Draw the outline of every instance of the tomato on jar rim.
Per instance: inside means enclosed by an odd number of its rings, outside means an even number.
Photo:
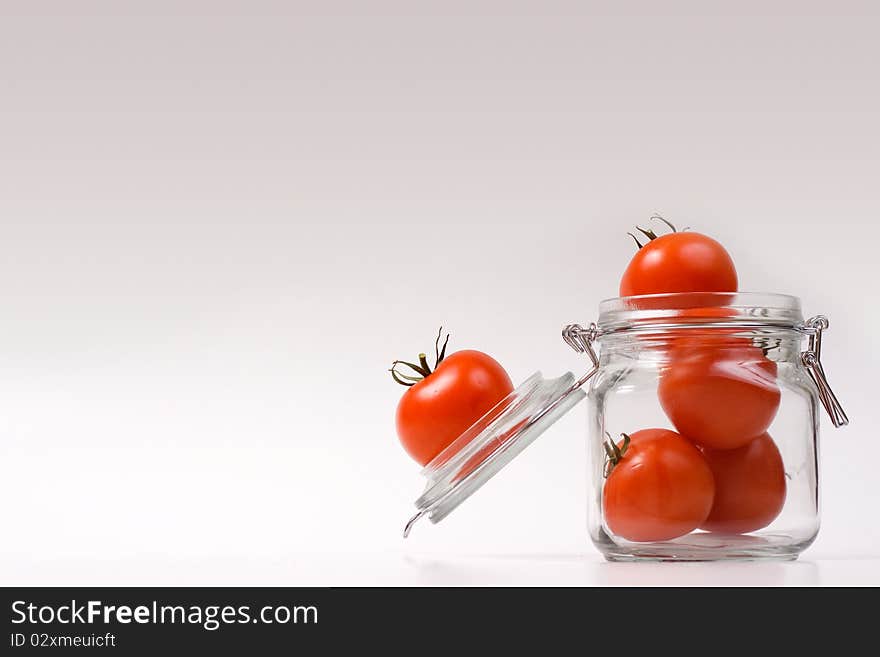
[[[396,427],[399,439],[410,456],[422,465],[429,463],[467,429],[491,410],[513,390],[512,381],[502,366],[487,354],[474,350],[462,350],[446,356],[446,344],[439,351],[439,333],[435,349],[435,365],[433,370],[429,367],[425,353],[419,355],[419,364],[396,361],[392,364],[391,373],[394,380],[408,388],[398,403],[396,414]],[[413,370],[416,376],[403,374],[396,369],[403,364]]]
[[[733,261],[728,253],[719,242],[703,234],[687,231],[678,232],[673,225],[655,214],[654,218],[664,222],[672,229],[672,233],[658,236],[651,230],[636,228],[650,240],[644,245],[631,233],[639,248],[627,267],[621,279],[619,293],[621,297],[669,293],[700,292],[736,292],[738,288],[738,279]]]
[[[715,488],[712,472],[702,454],[692,443],[673,431],[656,428],[637,431],[616,444],[610,442],[605,445],[608,458],[606,469],[607,478],[602,493],[604,518],[609,530],[616,535],[633,542],[647,542],[671,540],[694,531],[706,520],[713,503]]]

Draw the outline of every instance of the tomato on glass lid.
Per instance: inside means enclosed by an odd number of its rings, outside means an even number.
[[[786,495],[786,481],[782,457],[772,438],[766,432],[744,446],[733,450],[702,449],[715,480],[715,496],[711,512],[700,528],[717,533],[732,534],[747,533],[768,526],[782,510]]]
[[[781,393],[776,381],[777,371],[776,363],[766,357],[760,348],[743,344],[734,338],[721,338],[717,341],[697,343],[693,341],[682,343],[670,351],[670,360],[661,373],[657,391],[660,404],[679,433],[701,446],[718,449],[733,449],[743,446],[767,430],[774,418],[780,405]]]
[[[636,236],[630,233],[639,248],[627,267],[620,282],[619,292],[621,297],[667,293],[702,292],[736,292],[738,287],[737,273],[731,257],[721,244],[708,236],[686,230],[678,231],[675,226],[658,215],[654,215],[654,219],[664,222],[674,232],[659,236],[650,229],[636,228],[649,240],[643,245]]]
[[[687,534],[696,529],[707,519],[713,503],[715,486],[711,470],[701,452],[690,442],[677,433],[666,429],[644,429],[627,436],[623,433],[623,441],[616,444],[610,440],[605,443],[607,458],[605,474],[607,478],[603,490],[603,511],[608,528],[616,535],[634,542],[647,542],[668,540]]]
[[[502,366],[487,354],[474,350],[462,350],[446,356],[448,334],[441,350],[439,346],[440,332],[435,343],[435,366],[431,370],[425,353],[419,354],[419,364],[394,360],[390,372],[396,382],[409,388],[399,400],[396,415],[396,428],[401,443],[410,456],[422,465],[427,464],[467,429],[513,391],[512,381]],[[405,374],[398,370],[402,365],[410,369],[411,374]]]

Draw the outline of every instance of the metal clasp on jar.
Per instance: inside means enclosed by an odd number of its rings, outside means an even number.
[[[846,426],[849,422],[848,418],[830,386],[821,363],[822,332],[829,327],[829,320],[821,314],[806,321],[804,325],[809,333],[809,342],[808,349],[801,353],[801,360],[811,378],[818,389],[819,398],[828,413],[835,428]]]
[[[576,382],[575,387],[581,387],[598,372],[599,366],[599,359],[592,345],[598,334],[598,329],[596,323],[591,323],[587,329],[577,324],[572,324],[568,325],[563,329],[562,334],[563,339],[575,352],[587,354],[592,364],[592,368]]]

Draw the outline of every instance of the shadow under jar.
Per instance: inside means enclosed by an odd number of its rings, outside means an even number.
[[[594,544],[608,560],[711,560],[767,558],[792,559],[812,543],[819,530],[818,409],[821,402],[837,427],[848,422],[828,385],[820,364],[822,330],[828,325],[822,316],[804,321],[798,298],[782,295],[736,293],[688,293],[611,299],[600,304],[598,322],[587,329],[567,327],[566,341],[595,358],[593,343],[600,351],[589,386],[589,533]]]

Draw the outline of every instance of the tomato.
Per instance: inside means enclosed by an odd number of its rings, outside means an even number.
[[[632,434],[628,445],[624,442],[617,445],[617,450],[623,454],[612,465],[603,489],[603,508],[605,520],[611,532],[630,541],[645,542],[669,540],[687,534],[696,529],[706,520],[712,506],[715,486],[711,470],[701,452],[690,442],[677,433],[664,429],[645,429]]]
[[[777,364],[766,357],[761,349],[738,342],[733,338],[714,340],[704,339],[681,343],[670,351],[670,363],[661,371],[658,392],[660,403],[673,425],[683,436],[703,446],[718,449],[734,449],[744,445],[767,430],[776,415],[782,395],[776,382]]]
[[[781,511],[786,497],[786,481],[782,457],[772,438],[766,432],[744,446],[733,450],[721,450],[703,449],[704,455],[712,471],[715,482],[715,499],[708,518],[700,525],[702,529],[718,533],[735,534],[751,532],[769,525]]]
[[[737,275],[733,261],[722,245],[710,237],[690,231],[672,233],[653,238],[638,250],[626,269],[620,283],[619,293],[621,297],[665,293],[704,292],[736,292],[738,285]]]
[[[512,381],[501,365],[487,354],[473,350],[463,350],[445,357],[445,350],[439,355],[433,372],[428,366],[424,354],[420,355],[421,365],[416,366],[403,362],[418,373],[420,377],[404,376],[392,369],[395,380],[409,387],[400,400],[396,411],[396,426],[399,439],[410,456],[424,466],[428,463],[461,434],[514,390]]]

